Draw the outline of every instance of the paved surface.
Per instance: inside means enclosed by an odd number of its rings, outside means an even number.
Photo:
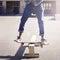
[[[41,48],[39,47],[35,48],[35,52],[38,53],[39,53],[39,58],[28,58],[30,59],[25,58],[21,58],[22,54],[23,54],[27,52],[28,52],[28,47],[27,49],[26,46],[22,47],[19,46],[21,45],[15,42],[14,43],[14,39],[16,39],[16,37],[18,34],[18,28],[21,17],[22,16],[18,17],[20,16],[1,16],[0,19],[0,60],[60,60],[60,21],[59,20],[60,18],[59,18],[55,20],[54,20],[50,17],[44,17],[44,21],[45,33],[45,38],[48,40],[49,44],[49,45],[43,47],[45,48]],[[30,40],[33,35],[36,35],[37,36],[37,40],[40,40],[39,33],[38,29],[37,18],[29,18],[29,19],[26,23],[24,32],[22,36],[23,38],[21,39],[25,41],[26,40]],[[24,52],[25,47],[26,48],[26,49]]]

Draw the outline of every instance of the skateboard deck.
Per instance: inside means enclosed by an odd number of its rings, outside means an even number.
[[[21,43],[21,47],[22,45],[23,47],[24,43],[28,43],[28,46],[30,44],[34,44],[34,46],[41,46],[42,49],[44,44],[45,45],[47,45],[42,43],[42,42],[36,40],[36,35],[33,35],[30,41],[28,40],[29,41],[24,41],[20,40],[19,42],[16,40],[14,40],[15,42],[20,43]]]

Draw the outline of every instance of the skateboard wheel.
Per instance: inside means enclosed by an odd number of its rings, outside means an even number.
[[[23,43],[21,43],[21,46],[25,44]]]
[[[43,48],[43,45],[41,43],[41,48]]]

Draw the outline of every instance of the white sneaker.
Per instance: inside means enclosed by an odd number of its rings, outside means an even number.
[[[22,41],[19,39],[17,40],[13,40],[19,43]]]
[[[13,40],[17,42],[19,42],[17,43],[21,42],[21,39],[18,35],[16,40]]]
[[[43,39],[41,39],[42,44],[47,45],[48,45],[48,44],[47,40]]]

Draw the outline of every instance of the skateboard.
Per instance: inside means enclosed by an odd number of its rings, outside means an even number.
[[[14,40],[15,42],[20,43],[21,43],[22,48],[26,42],[27,44],[28,42],[28,47],[27,45],[29,52],[30,53],[26,53],[25,52],[24,57],[29,58],[38,58],[39,57],[39,53],[35,53],[34,47],[38,46],[36,47],[41,46],[42,49],[43,47],[43,45],[46,45],[41,42],[36,40],[36,36],[34,35],[33,35],[30,41],[22,41],[22,40],[19,42],[16,40]]]
[[[31,41],[24,41],[20,40],[19,42],[16,40],[14,40],[15,42],[20,43],[21,43],[21,47],[22,46],[26,43],[28,43],[28,45],[33,44],[35,45],[33,46],[37,46],[35,47],[40,46],[41,46],[42,49],[44,45],[47,45],[39,41],[36,41],[36,36],[34,34],[31,39]]]
[[[34,44],[35,47],[40,46],[41,46],[42,49],[44,45],[48,45],[49,44],[45,44],[41,42],[30,42],[26,41],[28,42],[22,41],[18,42],[15,40],[14,39],[15,42],[20,43],[21,43],[21,47],[22,45],[23,47],[24,43],[28,43],[28,46],[30,44]]]

